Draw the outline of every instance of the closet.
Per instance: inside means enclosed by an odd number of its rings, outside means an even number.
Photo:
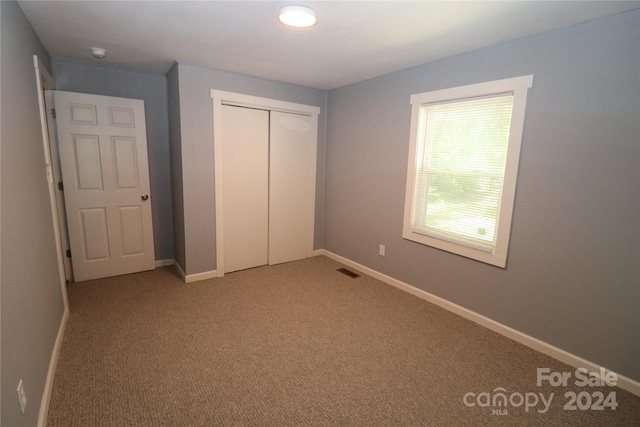
[[[238,103],[221,102],[217,109],[218,127],[214,131],[217,158],[216,163],[216,179],[222,180],[216,188],[217,215],[223,215],[217,221],[217,232],[218,268],[222,268],[222,274],[264,265],[271,265],[305,258],[311,255],[313,248],[317,130],[317,115],[302,111],[285,111],[267,106],[249,105]]]

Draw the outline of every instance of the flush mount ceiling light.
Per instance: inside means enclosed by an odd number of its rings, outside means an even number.
[[[304,28],[314,26],[317,22],[317,14],[313,9],[303,6],[285,6],[279,10],[279,21],[283,24],[291,27]]]
[[[98,59],[101,59],[105,57],[106,55],[106,50],[101,48],[95,47],[90,48],[90,49],[92,56]]]

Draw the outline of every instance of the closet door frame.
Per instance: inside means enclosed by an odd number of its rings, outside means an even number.
[[[310,196],[309,207],[309,222],[307,226],[308,246],[308,256],[312,255],[314,248],[316,176],[317,148],[317,118],[321,111],[319,107],[237,93],[215,90],[210,90],[213,103],[214,171],[215,187],[215,211],[216,217],[215,221],[216,237],[216,277],[224,277],[224,239],[223,172],[224,168],[223,147],[222,113],[222,106],[227,105],[290,113],[311,116],[316,138],[313,139],[312,154],[309,167],[310,178],[309,191]]]

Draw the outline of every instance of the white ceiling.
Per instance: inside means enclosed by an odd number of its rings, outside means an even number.
[[[640,7],[640,2],[598,1],[248,1],[23,1],[19,4],[52,58],[88,62],[164,74],[175,61],[235,72],[322,89],[330,89],[449,56]],[[284,27],[277,22],[277,9],[288,4],[305,4],[317,10],[319,23],[310,29],[293,29]],[[92,59],[88,47],[104,47],[108,53],[104,60]]]

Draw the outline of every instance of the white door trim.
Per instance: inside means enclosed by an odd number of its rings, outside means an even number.
[[[217,277],[224,277],[224,239],[223,198],[223,149],[222,128],[221,121],[216,119],[222,117],[222,105],[231,105],[261,109],[279,111],[311,116],[317,117],[321,111],[319,107],[236,93],[217,90],[211,90],[211,95],[213,102],[213,125],[214,147],[215,211],[216,218],[215,222],[216,236],[216,267]],[[309,216],[311,223],[308,228],[310,235],[310,247],[308,248],[309,256],[313,253],[313,243],[316,183],[314,178],[310,184],[310,193],[314,202],[309,205],[311,215]],[[317,137],[313,149],[313,158],[310,172],[315,179],[316,173],[317,147]]]
[[[44,389],[40,402],[37,425],[41,427],[45,427],[46,423],[56,367],[69,312],[69,307],[66,284],[63,247],[59,223],[56,187],[54,176],[56,162],[52,160],[52,150],[47,117],[47,109],[44,94],[44,90],[55,90],[55,82],[51,75],[36,54],[33,58],[40,117],[47,181],[52,215],[52,223],[56,248],[60,283],[64,309],[63,314],[50,358]]]
[[[66,279],[63,248],[58,212],[56,185],[54,178],[54,170],[56,166],[52,160],[52,149],[49,134],[46,105],[44,94],[44,90],[56,90],[55,81],[44,65],[39,59],[36,54],[33,57],[39,108],[46,171],[52,215],[54,236],[57,250],[57,258],[60,284],[65,312],[69,310],[66,283]]]

